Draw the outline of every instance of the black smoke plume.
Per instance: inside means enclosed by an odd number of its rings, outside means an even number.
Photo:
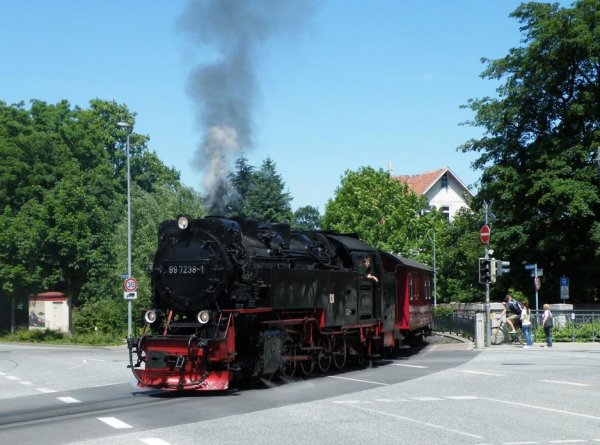
[[[227,191],[231,189],[228,179],[233,161],[245,150],[252,148],[253,112],[257,94],[257,87],[255,67],[261,49],[268,40],[283,33],[290,33],[294,35],[300,31],[305,20],[312,10],[309,0],[199,0],[190,2],[177,22],[204,51],[210,50],[216,53],[215,59],[197,66],[190,75],[187,91],[197,106],[200,126],[203,132],[203,139],[195,155],[196,166],[203,172],[203,186],[206,197],[205,210],[207,214],[225,214]]]

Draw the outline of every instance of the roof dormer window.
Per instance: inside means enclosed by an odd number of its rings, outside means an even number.
[[[446,172],[441,178],[440,184],[441,182],[441,188],[448,188],[449,184],[448,175]]]

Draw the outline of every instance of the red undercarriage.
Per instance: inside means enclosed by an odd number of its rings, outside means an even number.
[[[235,356],[235,330],[233,324],[233,316],[229,315],[224,324],[224,330],[217,338],[201,343],[193,336],[142,336],[137,345],[138,358],[142,351],[145,357],[145,369],[133,367],[133,371],[138,381],[138,386],[159,388],[175,390],[189,389],[204,390],[227,390],[233,374],[229,367]]]
[[[234,317],[232,313],[224,313],[219,324],[219,334],[212,339],[202,340],[194,336],[166,335],[144,335],[130,345],[131,366],[140,386],[172,390],[227,390],[235,372],[231,367],[236,357]],[[284,329],[288,327],[300,327],[304,334],[304,340],[310,345],[303,350],[314,350],[313,331],[319,330],[319,321],[314,318],[271,320],[264,323]],[[374,338],[378,338],[385,347],[394,342],[392,332],[381,333],[381,325],[351,326],[359,333],[359,342],[368,346],[368,353],[370,356],[372,343],[365,333]],[[282,354],[282,362],[309,360],[314,356],[299,351],[292,356]],[[133,360],[137,353],[138,362],[134,365]]]

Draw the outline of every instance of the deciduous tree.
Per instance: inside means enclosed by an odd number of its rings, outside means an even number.
[[[549,300],[557,299],[559,278],[563,274],[571,277],[571,291],[575,300],[596,300],[600,282],[597,271],[600,267],[599,178],[598,168],[594,159],[600,143],[600,3],[595,0],[579,0],[570,7],[532,2],[522,4],[511,15],[518,20],[523,37],[521,46],[510,50],[506,56],[496,60],[484,60],[488,66],[481,76],[501,82],[497,97],[471,100],[468,105],[476,114],[471,124],[485,128],[485,136],[467,142],[461,149],[481,154],[473,166],[483,169],[478,201],[493,201],[494,211],[498,218],[495,224],[493,241],[497,255],[512,261],[511,277],[519,282],[522,290],[532,289],[531,281],[522,265],[537,262],[545,271],[542,299]]]
[[[424,197],[418,196],[405,184],[390,178],[388,173],[368,167],[361,167],[357,172],[347,171],[341,181],[341,185],[337,188],[333,199],[328,202],[323,219],[323,227],[345,233],[356,233],[366,242],[382,250],[416,258],[425,247],[425,235],[430,228],[435,228],[436,221],[441,221],[441,214],[435,211],[426,212],[427,203]]]

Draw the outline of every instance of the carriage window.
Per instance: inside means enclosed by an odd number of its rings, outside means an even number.
[[[414,291],[413,274],[411,273],[408,274],[409,284],[409,300],[412,301],[413,301],[414,297]]]
[[[426,300],[430,300],[431,298],[431,283],[430,279],[427,279],[425,283],[425,298]]]

